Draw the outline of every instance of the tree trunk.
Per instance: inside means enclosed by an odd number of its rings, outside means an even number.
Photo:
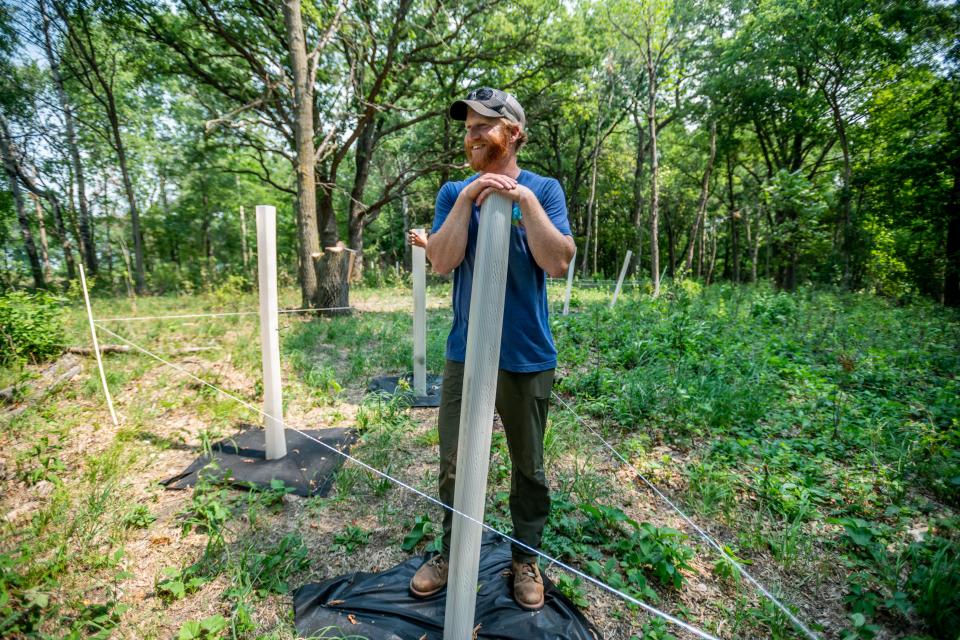
[[[404,235],[403,240],[403,260],[404,268],[408,271],[412,269],[412,249],[406,235],[412,226],[410,217],[408,196],[405,192],[401,197],[401,202],[402,226]],[[431,229],[427,228],[428,233]]]
[[[710,236],[710,244],[711,244],[709,260],[706,278],[706,283],[709,287],[711,283],[716,261],[718,229],[714,229],[714,232]]]
[[[729,219],[731,239],[730,240],[730,256],[731,278],[733,282],[740,283],[740,269],[739,226],[738,222],[740,217],[739,212],[736,208],[735,203],[733,180],[734,171],[732,153],[727,153],[727,181],[729,204]]]
[[[654,299],[659,296],[660,290],[659,229],[659,163],[657,147],[656,110],[656,70],[653,63],[653,55],[651,51],[651,37],[648,31],[647,40],[648,105],[647,115],[650,132],[651,182],[650,228],[651,232],[650,244],[651,248],[651,273]]]
[[[76,179],[77,198],[79,214],[79,248],[89,276],[97,275],[98,264],[91,222],[91,214],[86,197],[85,176],[76,139],[72,110],[63,83],[59,62],[55,55],[50,34],[50,22],[44,0],[39,0],[39,8],[42,20],[45,50],[61,109],[64,115],[66,144],[68,149],[72,172]]]
[[[0,122],[0,148],[2,152],[4,167],[8,178],[10,190],[12,194],[19,224],[24,243],[24,247],[28,257],[35,287],[41,289],[46,287],[43,267],[34,241],[24,203],[23,196],[17,177],[17,172],[15,166],[16,161],[9,143],[9,132],[5,122]]]
[[[750,262],[751,260],[751,272],[750,281],[753,285],[757,282],[758,270],[758,262],[760,239],[760,231],[763,213],[761,205],[757,205],[756,229],[753,233],[749,212],[744,216],[747,238],[747,243],[751,251]]]
[[[594,229],[592,259],[592,270],[593,274],[599,274],[598,265],[598,258],[597,260],[599,245],[599,209],[594,206]]]
[[[594,144],[591,159],[591,177],[589,195],[587,205],[587,228],[585,248],[581,272],[581,277],[586,277],[590,254],[590,242],[591,234],[596,224],[595,218],[596,204],[596,187],[598,168],[598,163],[602,142],[602,129],[603,111],[602,104],[598,104],[597,119]],[[594,248],[593,265],[593,272],[597,272],[595,250]]]
[[[351,191],[350,212],[348,227],[348,247],[357,253],[354,266],[350,280],[356,282],[362,277],[363,259],[363,233],[366,222],[367,209],[363,202],[363,195],[369,178],[371,158],[379,124],[372,121],[364,126],[357,140],[355,151],[355,167],[353,187]]]
[[[674,217],[679,218],[679,211],[671,212],[671,207],[665,205],[663,218],[668,238],[668,258],[667,273],[671,279],[675,278],[676,250],[676,243],[675,222]]]
[[[68,280],[73,280],[77,277],[75,261],[73,255],[72,243],[70,239],[66,218],[66,213],[53,192],[48,190],[46,193],[46,197],[51,207],[56,228],[61,245],[67,270],[67,274]]]
[[[110,124],[122,177],[125,192],[128,203],[134,244],[134,274],[135,290],[138,295],[143,295],[145,288],[145,275],[143,239],[138,208],[131,178],[129,172],[125,148],[122,140],[119,123],[115,108],[112,91],[107,98],[113,106],[109,115]]]
[[[49,249],[43,212],[38,196],[31,194],[34,201],[36,215],[40,242],[41,258],[45,280],[48,282],[52,281],[52,271],[49,256]]]
[[[322,253],[314,254],[311,258],[311,262],[316,272],[317,289],[315,298],[312,302],[317,309],[325,309],[324,315],[345,315],[350,313],[349,306],[349,290],[348,281],[353,254],[340,244],[340,246],[326,247]]]
[[[948,139],[951,143],[949,151],[953,182],[946,208],[947,218],[947,228],[945,248],[946,258],[943,299],[944,304],[953,307],[960,307],[960,152],[957,147],[960,143],[960,119],[957,90],[954,85],[950,98],[947,114],[947,128],[950,134]]]
[[[690,239],[684,266],[684,274],[692,272],[694,250],[696,246],[698,235],[701,231],[709,194],[709,183],[715,160],[716,150],[716,121],[710,124],[710,136],[708,160],[701,183],[701,191],[696,214],[690,233]]]
[[[644,240],[643,225],[643,165],[646,151],[644,126],[642,127],[637,109],[633,107],[632,111],[637,137],[637,141],[633,187],[633,225],[637,232],[636,255],[636,260],[632,261],[628,274],[632,276],[634,269],[638,272],[641,270]]]
[[[319,253],[319,235],[317,225],[317,200],[315,176],[315,159],[313,113],[313,90],[302,21],[300,0],[284,0],[283,13],[287,36],[287,43],[294,82],[295,120],[293,126],[297,148],[297,156],[295,169],[297,185],[297,213],[299,272],[302,301],[304,308],[317,298],[318,291],[317,272],[313,267],[313,255]]]
[[[851,159],[847,134],[838,99],[835,92],[829,92],[824,88],[823,93],[829,103],[839,143],[841,147],[843,162],[839,195],[840,218],[839,222],[840,240],[839,248],[842,268],[842,282],[845,287],[850,288],[852,271],[851,266],[851,260],[855,242],[852,223]]]
[[[320,186],[316,194],[317,208],[317,220],[319,235],[319,245],[326,247],[335,246],[339,241],[339,232],[334,208],[332,183],[334,179],[324,171],[318,173],[317,179]]]

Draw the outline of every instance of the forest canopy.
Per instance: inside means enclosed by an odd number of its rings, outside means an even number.
[[[343,293],[323,283],[338,255],[360,256],[352,276],[375,280],[405,259],[404,228],[431,225],[435,193],[442,182],[467,175],[462,155],[462,124],[449,119],[446,108],[472,88],[494,85],[516,95],[527,111],[529,142],[521,152],[520,166],[559,179],[566,194],[581,276],[614,276],[628,248],[635,255],[630,270],[656,293],[664,276],[747,283],[767,278],[786,290],[808,283],[898,297],[925,296],[953,306],[960,302],[960,246],[957,3],[919,0],[601,0],[590,2],[468,0],[454,3],[418,0],[354,1],[169,0],[8,0],[0,6],[0,148],[5,169],[0,194],[0,289],[54,289],[75,278],[79,261],[102,292],[192,292],[235,278],[253,282],[254,205],[278,207],[281,268],[307,304],[324,306]]]

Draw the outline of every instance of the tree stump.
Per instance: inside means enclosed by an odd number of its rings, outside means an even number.
[[[331,247],[327,247],[320,254],[312,254],[313,263],[317,280],[317,289],[313,304],[318,309],[328,309],[328,311],[322,311],[323,315],[345,315],[350,313],[349,304],[349,278],[354,254],[341,245]]]

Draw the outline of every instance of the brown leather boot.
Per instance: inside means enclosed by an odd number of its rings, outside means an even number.
[[[527,610],[539,610],[545,605],[543,581],[536,561],[529,563],[512,560],[512,571],[514,578],[514,599],[520,607]]]
[[[447,585],[449,564],[439,553],[423,564],[417,571],[411,580],[409,587],[412,594],[420,598],[425,598],[435,594],[442,590]]]

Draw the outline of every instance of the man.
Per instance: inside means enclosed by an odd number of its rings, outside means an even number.
[[[568,222],[564,193],[558,182],[518,168],[517,153],[526,140],[524,111],[513,95],[485,87],[450,105],[450,118],[465,122],[464,150],[469,164],[477,173],[464,181],[444,183],[437,197],[433,227],[426,250],[435,271],[444,274],[454,270],[453,302],[454,320],[448,339],[439,415],[440,455],[439,495],[444,504],[453,505],[467,330],[481,204],[490,193],[498,193],[514,201],[504,312],[504,320],[495,406],[505,429],[512,465],[510,506],[516,540],[538,549],[551,504],[543,466],[543,440],[557,354],[549,327],[545,273],[556,277],[564,275],[575,249]],[[512,565],[515,601],[524,609],[535,610],[544,606],[543,584],[535,554],[514,544]],[[442,552],[424,564],[411,580],[410,589],[415,596],[426,597],[441,591],[447,583],[453,513],[444,511]]]

